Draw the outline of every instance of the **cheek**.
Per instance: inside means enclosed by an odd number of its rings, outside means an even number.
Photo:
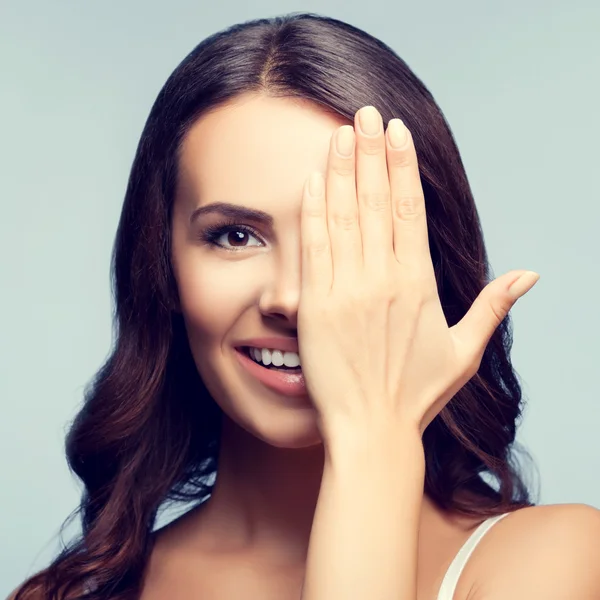
[[[251,261],[230,262],[210,256],[204,256],[194,261],[189,261],[180,265],[178,286],[183,315],[192,336],[201,337],[206,341],[212,340],[219,342],[224,335],[228,334],[229,330],[244,311],[255,301],[257,281],[256,274],[252,275]]]

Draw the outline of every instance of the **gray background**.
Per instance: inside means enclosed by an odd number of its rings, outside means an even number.
[[[542,275],[536,287],[512,309],[515,330],[513,356],[528,404],[518,438],[539,466],[540,503],[586,503],[600,508],[600,413],[597,388],[600,328],[598,309],[599,242],[598,143],[600,136],[600,2],[577,0],[566,3],[546,0],[401,2],[280,1],[227,2],[157,1],[5,0],[0,3],[0,274],[2,283],[0,357],[0,596],[4,597],[28,575],[47,565],[58,548],[57,528],[78,503],[80,487],[68,471],[63,452],[66,425],[80,406],[83,388],[107,356],[111,341],[110,254],[133,155],[151,105],[170,72],[201,39],[233,23],[296,11],[311,11],[347,21],[377,36],[397,51],[435,95],[455,134],[479,208],[490,258],[497,276],[515,267],[535,270]],[[67,530],[66,537],[77,531],[77,523]]]

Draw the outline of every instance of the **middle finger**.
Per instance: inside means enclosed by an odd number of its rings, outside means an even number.
[[[393,230],[390,189],[386,157],[386,145],[382,117],[374,106],[365,106],[355,113],[355,128],[357,132],[356,157],[357,196],[358,202],[360,226],[363,245],[363,257],[365,270],[371,273],[384,271],[393,253]]]

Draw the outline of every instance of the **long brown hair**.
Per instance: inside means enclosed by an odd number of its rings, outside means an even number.
[[[83,407],[74,420],[65,443],[69,466],[85,485],[79,508],[83,534],[66,547],[48,568],[26,581],[16,600],[37,597],[59,600],[83,598],[85,582],[94,581],[86,596],[89,600],[137,598],[153,542],[152,533],[158,511],[173,502],[200,502],[211,493],[210,479],[217,467],[222,412],[203,385],[192,358],[181,314],[173,310],[179,300],[170,262],[170,226],[179,153],[186,131],[204,113],[244,92],[307,99],[352,122],[355,112],[365,104],[375,105],[386,123],[395,116],[404,119],[414,138],[426,202],[430,246],[440,296],[449,327],[460,320],[492,276],[485,249],[480,222],[463,164],[450,128],[430,92],[393,49],[363,31],[338,20],[305,12],[237,24],[202,41],[176,68],[162,88],[150,112],[134,157],[115,242],[112,264],[115,311],[113,351],[86,390]],[[440,507],[483,518],[532,504],[514,459],[516,425],[522,414],[522,392],[510,359],[512,325],[508,316],[493,334],[476,376],[457,394],[425,431],[426,492]]]

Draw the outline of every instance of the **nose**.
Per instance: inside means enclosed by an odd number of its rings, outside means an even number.
[[[293,256],[288,255],[289,259],[279,262],[266,282],[259,303],[259,308],[261,315],[268,319],[275,319],[280,326],[297,329],[297,318],[301,287],[301,271],[300,248]]]

